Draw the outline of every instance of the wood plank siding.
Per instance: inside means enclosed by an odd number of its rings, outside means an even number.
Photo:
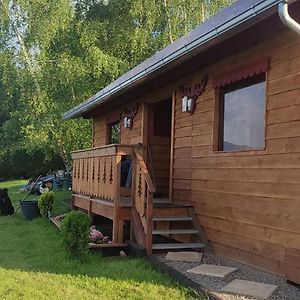
[[[174,150],[173,201],[188,202],[193,204],[201,224],[204,228],[216,254],[223,255],[277,273],[284,274],[285,254],[287,248],[300,249],[300,143],[300,41],[294,34],[288,33],[220,62],[201,72],[209,74],[208,86],[202,96],[198,98],[195,113],[191,116],[180,111],[181,99],[176,98]],[[267,99],[265,149],[257,151],[215,152],[214,147],[214,131],[216,92],[212,86],[212,79],[219,74],[253,59],[260,57],[261,53],[270,59],[270,69],[267,75]]]
[[[126,128],[124,126],[123,119],[125,116],[124,108],[130,108],[134,107],[130,104],[129,106],[125,106],[120,108],[116,110],[111,111],[108,115],[103,116],[102,114],[98,115],[93,118],[93,147],[100,147],[106,145],[108,137],[107,136],[108,133],[107,128],[107,117],[113,115],[120,114],[121,135],[121,139],[120,143],[125,144],[137,144],[141,142],[142,113],[142,109],[140,105],[138,111],[134,118],[133,125],[132,129]]]
[[[284,30],[278,34],[242,50],[231,56],[186,77],[169,84],[136,100],[140,103],[149,103],[171,97],[181,84],[189,86],[200,81],[204,75],[208,73],[208,83],[204,92],[197,100],[196,108],[193,115],[181,111],[181,99],[178,92],[175,98],[174,116],[171,142],[173,146],[171,162],[172,170],[171,188],[173,201],[193,204],[200,222],[204,228],[215,254],[222,255],[280,274],[286,273],[291,268],[286,265],[286,249],[300,250],[300,73],[300,40],[294,33]],[[216,91],[213,87],[213,78],[238,66],[263,56],[270,58],[270,68],[267,74],[267,87],[265,149],[253,151],[217,152],[214,147]],[[121,143],[132,144],[142,141],[142,116],[141,104],[132,129],[125,129],[121,121]],[[94,118],[94,147],[104,145],[106,140],[105,117],[100,115]],[[170,172],[166,169],[158,171],[165,181],[160,184],[167,190],[167,177]],[[164,152],[163,145],[156,145],[153,149],[154,154]],[[168,157],[163,153],[156,163],[161,166],[161,158],[169,162]],[[161,144],[167,142],[160,140]]]

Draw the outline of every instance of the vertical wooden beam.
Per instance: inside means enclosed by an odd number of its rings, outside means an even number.
[[[92,214],[92,200],[90,199],[88,200],[89,202],[88,214],[91,218]]]
[[[146,229],[146,246],[147,254],[150,255],[152,254],[152,250],[153,234],[152,235],[153,229],[153,194],[148,191],[147,194],[147,201],[146,220],[146,224],[147,228]]]
[[[136,156],[133,151],[132,160],[132,182],[131,197],[132,201],[131,206],[131,214],[130,233],[130,239],[132,242],[134,238],[133,233],[133,210],[135,209],[136,201],[136,183],[137,181],[136,176],[137,172],[136,171],[137,165],[137,161]]]
[[[147,163],[148,146],[149,122],[149,104],[147,103],[143,103],[142,106],[142,129],[141,136],[142,150],[142,154],[145,162]]]
[[[171,144],[170,159],[170,163],[169,182],[169,197],[170,201],[173,201],[173,175],[174,169],[173,171],[174,163],[174,147],[175,125],[175,121],[176,103],[176,94],[177,96],[176,90],[175,90],[172,95],[172,110],[171,129]]]
[[[95,121],[95,117],[93,117],[92,122],[92,148],[96,147],[95,146],[95,126],[96,122]]]
[[[120,192],[121,172],[121,160],[122,156],[120,155],[116,155],[115,168],[115,176],[113,184],[113,189],[114,189],[113,193],[114,197],[114,202],[113,223],[113,234],[112,239],[113,243],[118,243],[119,237],[119,222],[122,222],[122,226],[123,224],[122,220],[118,220],[118,215],[120,204]]]
[[[213,103],[214,105],[213,109],[214,113],[213,140],[213,151],[217,151],[221,150],[222,146],[223,138],[223,123],[222,125],[223,119],[224,109],[223,100],[221,100],[222,94],[220,89],[216,89],[214,95],[214,99]]]

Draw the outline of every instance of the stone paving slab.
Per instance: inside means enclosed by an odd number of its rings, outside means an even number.
[[[222,278],[224,278],[230,274],[238,270],[237,268],[221,266],[217,265],[205,264],[203,264],[201,265],[191,269],[187,270],[187,272],[195,274],[211,276]]]
[[[201,262],[203,254],[200,252],[182,251],[178,252],[168,252],[165,258],[167,260],[177,261],[196,262]]]
[[[221,289],[222,292],[224,292],[232,294],[237,294],[239,295],[253,297],[257,299],[267,299],[272,296],[272,295],[276,290],[279,286],[275,285],[261,283],[250,281],[236,279]]]

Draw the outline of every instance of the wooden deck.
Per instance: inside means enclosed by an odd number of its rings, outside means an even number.
[[[156,188],[153,183],[139,147],[132,145],[109,145],[104,147],[79,151],[72,154],[73,162],[73,191],[72,204],[73,208],[83,210],[91,216],[99,215],[112,220],[112,245],[123,245],[124,241],[124,230],[130,223],[130,240],[146,250],[148,254],[152,254],[152,250],[163,249],[176,249],[201,248],[206,247],[210,249],[208,241],[197,219],[191,211],[191,205],[174,204],[169,198],[154,198]],[[132,188],[121,187],[121,165],[123,156],[130,157],[132,162]],[[165,238],[171,241],[166,247],[163,243]]]

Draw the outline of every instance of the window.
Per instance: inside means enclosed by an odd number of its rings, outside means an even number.
[[[120,142],[120,123],[119,121],[117,122],[111,123],[107,125],[108,127],[108,144],[119,144]]]
[[[218,150],[223,151],[250,150],[254,150],[263,149],[265,146],[265,121],[266,99],[266,86],[265,73],[230,84],[224,85],[220,88],[219,111]]]

